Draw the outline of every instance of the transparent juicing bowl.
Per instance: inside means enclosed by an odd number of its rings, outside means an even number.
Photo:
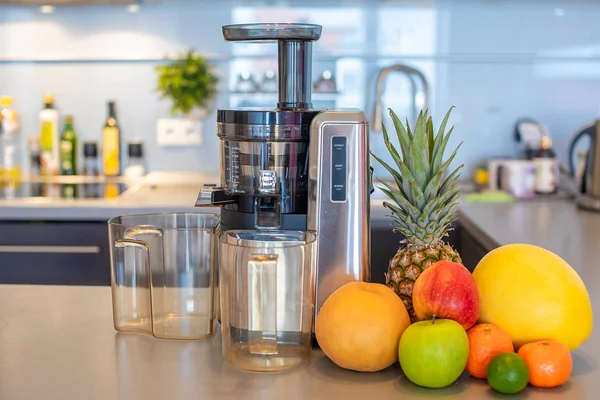
[[[162,213],[158,214],[144,214],[115,217],[108,221],[111,262],[111,279],[114,327],[117,331],[145,333],[164,339],[199,339],[212,337],[215,314],[215,279],[217,255],[217,239],[218,215],[212,214],[178,213]]]
[[[310,232],[292,231],[272,231],[234,230],[221,233],[219,243],[221,321],[222,335],[222,352],[225,359],[234,366],[245,370],[260,371],[279,371],[297,367],[310,359],[313,312],[314,285],[312,277],[311,262],[315,234]]]

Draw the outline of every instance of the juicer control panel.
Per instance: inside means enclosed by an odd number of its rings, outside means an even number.
[[[345,202],[347,199],[347,137],[343,136],[333,136],[331,139],[331,164],[330,168],[331,174],[331,185],[330,200],[333,202]]]

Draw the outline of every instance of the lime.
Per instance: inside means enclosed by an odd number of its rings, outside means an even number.
[[[528,384],[529,374],[527,366],[522,357],[515,353],[507,352],[495,356],[490,363],[487,370],[487,376],[488,382],[492,388],[501,393],[508,394],[514,394],[519,392],[525,388]]]

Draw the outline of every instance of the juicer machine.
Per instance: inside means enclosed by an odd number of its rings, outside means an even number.
[[[220,231],[247,229],[271,231],[282,230],[311,231],[317,234],[311,268],[314,296],[315,317],[326,298],[336,289],[349,281],[370,281],[370,207],[371,173],[369,165],[369,136],[368,123],[363,111],[334,109],[320,110],[312,108],[311,97],[312,43],[320,38],[322,26],[306,24],[245,24],[224,26],[222,32],[225,40],[232,42],[276,42],[278,47],[278,105],[273,109],[218,109],[217,114],[217,134],[220,139],[220,185],[206,185],[199,194],[196,206],[220,206]]]

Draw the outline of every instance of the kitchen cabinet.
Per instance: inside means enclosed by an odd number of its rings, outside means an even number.
[[[484,245],[468,230],[463,227],[459,227],[457,230],[457,247],[461,256],[464,265],[472,272],[483,257],[492,249],[484,247]]]
[[[9,222],[0,222],[0,284],[42,284],[65,285],[110,285],[110,260],[108,244],[108,232],[106,222],[76,222],[58,221],[40,222],[13,221]]]
[[[84,222],[68,221],[10,221],[0,222],[0,284],[41,284],[64,285],[110,285],[110,258],[107,226],[105,221],[88,221]],[[385,284],[385,274],[390,260],[396,253],[404,237],[399,233],[394,233],[390,227],[383,228],[373,227],[371,234],[371,281]],[[487,251],[476,238],[456,223],[446,239],[460,253],[464,263],[471,271]]]
[[[377,228],[372,230],[371,243],[371,281],[379,283],[385,283],[385,274],[390,260],[395,254],[400,246],[400,241],[405,238],[399,233],[393,233],[391,228]],[[471,273],[479,262],[493,248],[487,248],[467,229],[461,225],[460,221],[452,225],[453,229],[445,239],[454,249],[458,251],[465,266]]]

